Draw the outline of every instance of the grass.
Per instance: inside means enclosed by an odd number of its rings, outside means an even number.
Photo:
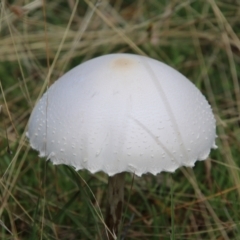
[[[181,168],[172,174],[162,173],[156,176],[145,175],[141,178],[128,174],[125,187],[126,197],[121,239],[170,239],[175,240],[196,239],[229,240],[240,239],[240,180],[239,167],[240,145],[240,69],[240,24],[239,19],[240,5],[238,1],[204,0],[197,1],[125,0],[106,1],[80,0],[57,1],[23,0],[10,1],[2,0],[0,6],[0,165],[0,239],[7,240],[43,239],[49,240],[102,239],[103,221],[107,177],[102,173],[92,175],[85,171],[76,172],[65,166],[55,166],[39,158],[36,152],[31,150],[25,136],[28,119],[35,103],[45,90],[62,74],[80,63],[96,56],[116,52],[127,52],[150,56],[171,65],[192,80],[207,98],[213,108],[217,122],[218,137],[217,141],[218,149],[212,151],[208,160],[204,162],[197,162],[194,169]]]

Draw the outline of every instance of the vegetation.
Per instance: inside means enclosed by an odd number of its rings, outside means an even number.
[[[148,174],[139,178],[128,173],[126,181],[126,195],[121,239],[130,239],[153,240],[160,239],[229,240],[240,239],[240,171],[239,167],[240,145],[240,19],[240,3],[236,0],[174,0],[170,1],[156,0],[108,0],[61,0],[57,1],[27,0],[1,0],[0,5],[0,239],[33,240],[37,239],[46,240],[102,239],[104,226],[102,216],[104,215],[107,177],[102,172],[93,175],[86,171],[77,172],[66,166],[55,166],[39,158],[37,153],[31,149],[25,136],[29,116],[36,101],[48,87],[65,72],[78,64],[94,57],[109,53],[124,52],[146,55],[164,62],[177,69],[194,82],[211,103],[217,122],[217,150],[213,150],[208,160],[204,162],[197,162],[194,169],[182,168],[172,174],[162,173],[155,176]]]

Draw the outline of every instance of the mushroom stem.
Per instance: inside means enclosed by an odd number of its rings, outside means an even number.
[[[121,221],[123,205],[124,197],[124,181],[125,173],[123,172],[110,177],[109,176],[108,183],[107,201],[106,216],[105,221],[107,226],[110,231],[110,233],[107,229],[107,235],[109,240],[117,239],[117,236],[119,228]]]

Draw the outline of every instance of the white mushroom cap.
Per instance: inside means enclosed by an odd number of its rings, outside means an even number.
[[[86,169],[92,173],[103,171],[110,176],[123,171],[132,172],[140,176],[144,173],[156,174],[162,171],[172,172],[181,166],[194,166],[196,160],[202,160],[207,158],[211,148],[215,148],[216,129],[214,117],[210,106],[203,95],[190,81],[177,71],[163,63],[147,57],[129,54],[111,54],[96,58],[81,64],[65,74],[51,86],[36,105],[31,115],[29,123],[28,136],[32,147],[40,152],[41,157],[45,156],[55,164],[64,164],[72,166],[77,170]]]

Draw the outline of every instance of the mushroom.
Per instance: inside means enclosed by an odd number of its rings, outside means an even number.
[[[206,159],[210,152],[211,148],[215,148],[216,129],[214,116],[211,107],[198,89],[186,78],[180,73],[164,63],[147,57],[130,54],[109,54],[88,61],[75,67],[57,80],[47,91],[36,105],[30,117],[27,135],[30,141],[31,147],[40,152],[40,157],[46,157],[56,164],[65,164],[73,167],[77,170],[86,169],[92,173],[102,171],[109,175],[108,198],[108,206],[106,212],[106,222],[109,229],[109,238],[113,239],[117,235],[121,218],[124,192],[124,178],[125,172],[130,172],[140,176],[146,173],[157,174],[163,171],[172,172],[182,166],[193,167],[196,161]]]

